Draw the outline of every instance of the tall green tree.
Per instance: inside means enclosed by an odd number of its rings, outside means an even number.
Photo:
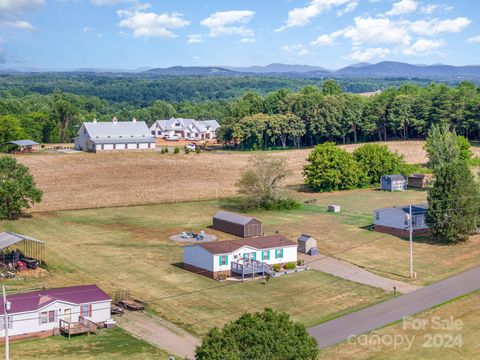
[[[291,321],[287,314],[274,311],[266,308],[263,313],[244,314],[236,321],[226,324],[222,329],[212,328],[203,339],[202,344],[196,349],[195,360],[285,360],[289,359],[316,360],[319,352],[315,339],[308,334],[303,324]]]
[[[21,125],[20,120],[14,116],[8,115],[6,116],[0,116],[0,144],[14,140],[20,140],[25,138],[25,132]]]
[[[26,209],[30,208],[34,204],[40,202],[42,198],[42,191],[36,187],[34,180],[27,167],[19,163],[12,157],[8,156],[0,157],[0,219],[11,219],[20,214]]]
[[[53,117],[57,123],[58,128],[59,132],[59,140],[62,142],[69,142],[72,135],[73,135],[71,127],[75,122],[79,114],[79,112],[75,105],[71,102],[63,98],[61,94],[59,94],[56,99],[54,103],[53,110]]]
[[[305,165],[303,173],[305,178],[305,184],[314,191],[323,192],[327,192],[339,190],[347,190],[365,186],[367,182],[366,176],[351,154],[340,148],[330,141],[316,146],[310,153],[307,159],[307,165]]]
[[[459,138],[454,131],[449,131],[448,126],[444,124],[439,126],[433,126],[430,131],[425,145],[434,174],[435,179],[433,185],[428,192],[428,199],[429,207],[426,220],[434,239],[440,242],[446,242],[453,243],[466,240],[478,228],[479,220],[479,188],[467,164],[467,157],[464,152],[462,154]]]

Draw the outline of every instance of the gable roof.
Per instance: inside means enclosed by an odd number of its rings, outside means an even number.
[[[40,144],[36,142],[31,140],[13,140],[15,141],[10,141],[4,144],[13,144],[19,146],[33,146],[38,145]]]
[[[406,180],[406,177],[403,175],[399,174],[395,174],[393,175],[386,175],[381,177],[384,178],[389,178],[394,181],[397,181]]]
[[[69,287],[15,294],[7,296],[7,300],[11,302],[11,309],[8,313],[20,313],[38,310],[56,301],[61,301],[76,304],[81,304],[102,301],[108,301],[113,299],[95,285],[81,285]],[[3,315],[4,308],[3,303],[3,298],[0,298],[0,315]]]
[[[245,225],[249,223],[253,220],[258,220],[252,217],[250,217],[239,214],[226,211],[218,211],[213,217],[213,218],[237,224]]]
[[[307,234],[303,234],[298,238],[298,242],[304,242],[310,239],[316,240],[313,237]]]
[[[428,212],[428,208],[429,208],[427,203],[423,204],[420,204],[412,205],[412,215],[420,215],[425,214]],[[397,206],[384,208],[379,209],[375,209],[375,211],[395,210],[401,212],[403,212],[408,215],[410,210],[408,205],[404,205],[406,206],[395,207]]]
[[[195,246],[200,246],[212,254],[225,254],[233,252],[243,247],[244,246],[248,246],[257,249],[265,249],[294,246],[298,246],[296,243],[281,235],[274,235],[272,236],[265,236],[261,237],[244,239],[225,241],[207,243],[203,243]]]
[[[220,127],[219,123],[215,120],[204,120],[200,121],[192,119],[176,118],[172,118],[167,120],[157,120],[154,125],[158,125],[163,131],[168,130],[175,130],[180,128],[173,126],[177,121],[182,129],[186,129],[193,125],[199,132],[207,132],[207,126],[211,126],[211,131],[214,131]]]
[[[153,138],[149,131],[147,124],[143,121],[120,121],[118,122],[85,122],[83,125],[92,139],[99,138],[149,138],[147,139]]]

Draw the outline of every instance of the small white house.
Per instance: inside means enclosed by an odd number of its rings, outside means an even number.
[[[8,295],[7,300],[10,304],[10,310],[8,310],[8,332],[12,340],[30,337],[40,337],[59,334],[61,319],[72,323],[78,323],[81,318],[87,319],[99,325],[111,320],[111,297],[95,285],[82,285],[70,287]],[[5,337],[4,308],[3,299],[0,299],[0,337]]]
[[[111,122],[98,122],[95,120],[92,122],[86,122],[82,124],[75,139],[75,150],[90,152],[111,151],[142,150],[155,149],[155,138],[151,135],[145,122],[134,119],[131,121],[119,121],[114,117]]]
[[[211,140],[216,138],[216,132],[220,126],[216,120],[206,120],[200,121],[192,119],[174,118],[167,120],[158,120],[150,127],[150,131],[153,136],[161,138],[170,137],[168,136],[177,135],[180,139],[191,140]]]
[[[280,235],[246,238],[247,239],[224,241],[198,244],[184,247],[183,260],[185,270],[186,269],[215,279],[220,274],[231,276],[232,263],[242,263],[249,260],[256,260],[264,263],[268,265],[283,264],[297,261],[297,243],[294,242]]]
[[[403,206],[401,207],[393,207],[378,209],[374,209],[374,230],[381,232],[391,234],[398,236],[409,236],[409,215],[410,211],[409,206]],[[425,235],[430,232],[426,222],[426,215],[428,211],[428,204],[420,204],[416,205],[412,205],[412,224],[413,234],[417,236],[420,235]]]

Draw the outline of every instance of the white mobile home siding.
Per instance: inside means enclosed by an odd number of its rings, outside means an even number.
[[[379,209],[374,211],[374,225],[383,226],[398,229],[404,230],[408,229],[408,222],[407,213],[400,209]],[[414,215],[413,224],[413,230],[418,230],[427,229],[428,227],[426,224],[425,214],[420,214],[418,215]]]

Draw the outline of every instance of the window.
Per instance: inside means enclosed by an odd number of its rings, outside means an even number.
[[[155,131],[153,131],[155,130],[151,131],[152,135],[155,135]]]
[[[138,149],[140,148],[140,144],[138,142],[136,145],[137,150]]]
[[[228,265],[228,256],[220,256],[219,259],[219,264],[220,266],[224,266]]]
[[[125,149],[128,149],[128,144],[123,145],[125,146]]]
[[[83,317],[90,317],[91,315],[91,308],[90,304],[83,304],[82,306],[81,304],[80,315]]]
[[[275,251],[275,255],[276,259],[283,258],[283,249],[276,249]]]
[[[11,329],[12,329],[13,325],[13,317],[14,316],[10,315],[8,317],[8,328]],[[1,317],[0,318],[0,329],[3,330],[5,326],[4,325],[4,316],[3,316]]]
[[[148,148],[151,148],[151,144],[149,142],[148,144]]]
[[[48,316],[48,322],[53,323],[51,322],[55,322],[55,311],[51,310],[53,311],[49,311]]]
[[[101,150],[104,150],[104,144],[101,144]]]
[[[270,258],[270,251],[268,250],[263,250],[262,253],[262,260],[269,260]]]
[[[40,313],[40,324],[44,324],[48,323],[48,312],[46,311]]]
[[[375,212],[375,218],[376,220],[380,220],[380,213],[379,212]]]
[[[113,148],[115,151],[116,147],[116,144],[113,144]]]

